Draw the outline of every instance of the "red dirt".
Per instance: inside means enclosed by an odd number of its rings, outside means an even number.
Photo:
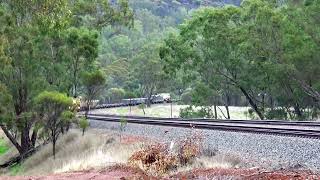
[[[260,170],[258,169],[227,169],[218,168],[214,169],[200,170],[195,170],[185,173],[179,173],[178,175],[172,176],[172,178],[185,179],[236,179],[255,180],[259,179],[260,180],[275,180],[273,179],[282,180],[290,180],[295,179],[302,180],[307,179],[312,180],[316,180],[320,179],[320,175],[313,174],[312,172],[306,171],[275,171],[273,172]]]
[[[304,180],[306,179],[311,180],[316,180],[320,179],[320,175],[314,174],[308,171],[277,171],[273,172],[256,169],[224,169],[220,168],[212,169],[199,169],[184,173],[180,173],[176,175],[166,178],[161,178],[151,177],[146,175],[140,170],[124,166],[116,166],[100,171],[93,170],[74,172],[70,173],[58,174],[46,176],[37,176],[15,177],[0,177],[1,180],[70,180],[74,179],[81,180],[111,180],[115,179],[126,180],[143,179],[141,180],[160,179],[179,179],[183,180],[196,179],[228,179],[261,180],[272,180],[276,179],[283,180],[293,180],[291,179]]]
[[[143,172],[137,169],[132,168],[123,166],[115,166],[102,170],[99,171],[95,170],[91,170],[75,172],[59,174],[57,174],[46,176],[27,176],[5,177],[0,177],[0,180],[74,180],[72,179],[81,180],[112,180],[119,179],[123,180],[128,179],[143,179],[148,178]]]
[[[122,144],[132,144],[140,142],[147,142],[148,140],[147,138],[139,136],[134,136],[130,135],[130,136],[128,135],[124,135],[120,138],[122,139],[120,140]]]

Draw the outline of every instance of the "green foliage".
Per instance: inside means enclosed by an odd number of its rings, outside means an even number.
[[[68,109],[72,104],[72,99],[65,94],[60,93],[55,91],[45,91],[41,93],[35,98],[35,103],[41,108],[48,108],[46,109],[50,111],[50,109],[56,106],[61,107],[61,109]]]
[[[79,126],[82,130],[83,134],[83,136],[85,131],[89,126],[89,122],[85,117],[81,117],[83,118],[80,118],[79,122]]]
[[[213,113],[211,108],[209,107],[198,107],[201,109],[198,109],[193,106],[187,106],[189,107],[180,110],[180,115],[178,115],[182,118],[211,118],[213,117]]]
[[[7,145],[3,139],[0,139],[0,156],[6,153],[8,149],[9,149]]]
[[[124,131],[126,127],[128,122],[127,121],[126,119],[122,118],[120,121],[120,129],[122,133]]]
[[[105,81],[105,77],[103,73],[101,71],[97,70],[98,71],[89,72],[85,72],[82,76],[82,81],[83,85],[87,87],[88,89],[95,88],[93,87],[104,85]]]
[[[288,114],[286,110],[282,109],[275,109],[267,111],[266,116],[267,119],[281,119],[286,120],[288,118]]]
[[[69,130],[70,126],[70,124],[75,122],[76,118],[76,116],[74,112],[67,110],[68,111],[64,111],[61,115],[62,123],[63,125],[62,126],[66,128],[67,132]]]
[[[12,98],[7,89],[4,85],[0,84],[0,105],[1,103],[0,110],[0,123],[6,122],[10,122],[10,120],[14,117],[13,106],[13,102]]]
[[[75,118],[75,113],[74,113],[70,111],[65,111],[61,114],[61,118],[65,121],[70,121]]]
[[[293,118],[302,119],[306,117],[302,114],[310,107],[319,107],[320,96],[318,87],[319,71],[319,45],[318,26],[319,22],[314,19],[319,16],[315,12],[320,8],[320,4],[316,1],[305,6],[300,3],[277,3],[259,0],[247,0],[239,7],[226,6],[222,8],[203,8],[195,12],[190,20],[186,21],[180,28],[180,32],[169,35],[160,51],[160,56],[164,63],[164,70],[173,75],[182,70],[187,75],[195,74],[197,78],[191,80],[202,82],[205,86],[195,88],[194,104],[201,103],[207,104],[220,103],[215,100],[208,102],[210,95],[214,97],[219,96],[224,99],[223,105],[229,105],[230,97],[241,92],[259,118],[271,117],[267,107],[272,108],[278,105],[288,110],[290,106],[295,109]],[[277,116],[285,116],[278,114]]]
[[[132,92],[128,92],[128,90],[125,94],[125,98],[129,98],[128,99],[132,98],[136,98],[138,96],[134,93]]]
[[[124,89],[120,88],[110,88],[107,93],[107,97],[109,101],[109,103],[121,102],[121,101],[126,95],[126,93]]]
[[[44,93],[37,97],[42,91],[58,91],[76,97],[81,93],[80,75],[85,71],[95,71],[97,68],[96,58],[98,57],[100,30],[104,27],[118,25],[131,26],[133,22],[133,13],[128,5],[128,1],[122,0],[110,2],[106,0],[90,1],[77,0],[72,2],[67,0],[49,0],[44,2],[39,0],[33,1],[0,1],[0,77],[1,104],[6,105],[6,109],[1,109],[1,118],[2,128],[10,140],[21,154],[27,152],[35,146],[40,125],[44,127],[50,126],[39,120],[40,118],[34,116],[40,105],[44,114],[48,112],[44,109],[51,104],[56,103],[62,106],[69,104],[69,100],[57,94]],[[14,137],[21,137],[21,143]],[[20,123],[21,119],[25,120],[24,123]],[[35,104],[36,103],[42,103],[41,105]]]
[[[181,101],[183,104],[187,104],[187,105],[192,103],[192,89],[188,88],[190,89],[188,89],[183,93],[182,93],[181,97]]]
[[[125,91],[134,93],[136,97],[148,97],[152,93],[168,91],[170,89],[178,89],[175,85],[175,79],[170,79],[170,84],[167,79],[164,83],[163,78],[158,75],[163,76],[160,60],[158,55],[159,53],[158,48],[163,38],[168,31],[174,31],[174,28],[186,18],[188,13],[184,6],[178,6],[172,7],[168,4],[174,4],[170,2],[165,3],[161,2],[155,2],[148,0],[133,0],[129,2],[131,7],[135,12],[135,18],[134,27],[129,29],[121,26],[105,28],[103,32],[102,47],[100,53],[99,60],[103,68],[108,75],[108,84],[110,88],[118,87],[122,87]]]
[[[105,87],[106,79],[104,74],[100,70],[96,70],[96,71],[89,72],[85,72],[82,76],[82,84],[84,87],[84,93],[86,104],[86,117],[90,110],[92,101],[100,95]]]
[[[146,115],[145,110],[146,106],[143,102],[142,104],[139,104],[138,108],[142,110],[145,116],[145,113]]]
[[[64,94],[54,91],[45,91],[41,93],[34,100],[37,105],[38,109],[38,115],[41,119],[44,124],[44,130],[48,132],[49,138],[51,141],[53,145],[53,155],[55,159],[55,148],[56,142],[61,132],[62,133],[63,133],[63,129],[66,123],[65,121],[67,117],[72,115],[71,114],[66,112],[66,111],[70,109],[73,104],[72,98],[71,98]]]
[[[23,172],[23,166],[20,164],[18,164],[13,166],[9,169],[10,171],[10,176],[16,176]]]

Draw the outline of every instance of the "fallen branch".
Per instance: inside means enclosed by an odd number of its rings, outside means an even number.
[[[0,168],[4,168],[11,167],[22,162],[22,161],[26,159],[32,155],[37,151],[39,150],[41,146],[39,146],[37,147],[32,149],[22,155],[18,155],[12,158],[8,161],[5,163],[1,165],[0,164]]]

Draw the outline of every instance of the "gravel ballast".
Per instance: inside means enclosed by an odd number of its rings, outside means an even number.
[[[238,157],[243,161],[242,166],[249,167],[257,167],[270,170],[289,169],[306,169],[318,172],[320,172],[320,139],[310,139],[295,137],[280,136],[257,134],[233,132],[197,129],[197,130],[190,128],[180,128],[159,126],[135,124],[127,123],[124,134],[144,136],[156,139],[162,142],[173,142],[191,135],[200,133],[204,139],[205,148]],[[120,131],[120,122],[106,122],[91,120],[89,125],[93,128],[108,129],[115,131]]]

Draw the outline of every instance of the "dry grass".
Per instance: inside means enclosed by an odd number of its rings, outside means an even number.
[[[89,130],[83,137],[80,130],[73,130],[59,139],[56,148],[56,159],[53,159],[52,152],[52,145],[50,144],[46,145],[31,157],[21,164],[18,175],[45,175],[54,173],[58,173],[91,169],[97,169],[117,164],[125,164],[129,158],[134,152],[139,150],[143,147],[143,143],[129,144],[122,144],[120,143],[117,135],[96,130]],[[3,162],[15,155],[14,151],[10,151],[4,156],[0,157]],[[4,174],[10,175],[13,173],[9,170],[1,172]]]
[[[168,175],[195,169],[201,168],[205,169],[218,167],[223,168],[229,168],[236,167],[240,162],[239,158],[233,157],[229,155],[221,155],[214,152],[209,152],[202,149],[201,135],[197,135],[193,134],[179,142],[173,148],[170,144],[164,145],[153,146],[148,143],[120,143],[119,135],[112,133],[107,133],[102,130],[89,130],[83,137],[80,130],[73,130],[61,137],[57,143],[57,148],[56,159],[54,160],[52,154],[52,145],[48,144],[30,158],[28,159],[19,166],[14,174],[23,175],[43,175],[91,169],[98,169],[121,164],[130,164],[143,170],[147,173],[153,175]],[[0,156],[0,162],[4,162],[17,153],[12,146],[4,156]],[[0,173],[8,175],[12,174],[12,169]]]
[[[139,106],[133,106],[135,107],[131,107],[131,114],[129,111],[129,107],[121,107],[117,108],[101,109],[93,110],[90,112],[95,113],[104,113],[108,114],[125,115],[130,115],[144,116],[144,114],[142,110],[137,107]],[[150,107],[150,108],[145,108],[146,116],[161,117],[170,117],[171,115],[171,105],[169,104],[155,104]],[[230,111],[230,114],[232,119],[251,119],[244,113],[248,111],[249,107],[237,107],[231,106],[229,107]],[[179,117],[180,110],[189,106],[185,105],[181,105],[173,104],[173,117]],[[220,110],[218,108],[218,117],[219,119],[223,119],[224,117]],[[225,115],[227,113],[226,112],[225,108],[221,106],[220,108]]]
[[[230,155],[217,154],[217,151],[208,151],[203,148],[203,135],[197,132],[192,134],[184,139],[178,141],[175,146],[174,143],[168,144],[156,144],[148,146],[141,150],[136,152],[131,156],[129,160],[129,164],[144,171],[147,175],[157,176],[170,175],[195,169],[222,168],[233,168],[238,166],[241,162],[240,158]]]
[[[193,162],[185,166],[182,166],[177,169],[177,172],[184,172],[189,171],[195,169],[201,169],[220,168],[237,168],[241,162],[240,158],[232,155],[220,154],[218,154],[214,156],[202,156],[195,158]]]

